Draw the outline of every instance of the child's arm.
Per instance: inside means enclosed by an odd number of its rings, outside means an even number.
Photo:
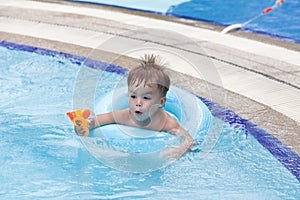
[[[96,128],[103,125],[115,123],[114,116],[113,112],[109,112],[109,113],[100,114],[96,115],[94,119],[92,120],[91,120],[89,128],[92,129]]]
[[[194,144],[194,140],[192,136],[182,127],[178,124],[176,120],[171,120],[171,122],[169,122],[169,129],[168,132],[175,135],[183,137],[183,141],[179,147],[174,147],[168,148],[162,152],[162,156],[166,158],[179,158],[187,152]],[[171,125],[172,128],[170,128]]]
[[[91,130],[98,127],[109,124],[120,123],[121,123],[124,121],[125,121],[127,111],[126,109],[124,110],[118,110],[111,112],[96,115],[93,119],[89,120],[89,124],[88,129]],[[75,126],[75,132],[79,135],[81,136],[84,135],[84,130],[79,126]]]

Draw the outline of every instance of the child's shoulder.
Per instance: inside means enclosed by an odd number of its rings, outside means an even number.
[[[178,122],[174,117],[169,114],[170,113],[165,112],[166,116],[166,118],[164,128],[165,131],[169,131],[173,129],[178,129],[180,126]]]
[[[129,113],[129,108],[124,108],[126,109],[117,110],[113,110],[112,113],[115,114],[124,115],[128,115]]]
[[[116,110],[112,111],[112,114],[114,118],[115,118],[117,123],[122,123],[122,124],[127,122],[129,118],[129,112],[130,112],[128,108],[120,110]]]

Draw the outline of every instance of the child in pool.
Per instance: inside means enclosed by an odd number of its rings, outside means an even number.
[[[89,130],[103,125],[116,123],[124,125],[158,131],[164,131],[183,137],[184,139],[181,145],[177,147],[165,149],[162,153],[162,157],[173,158],[179,158],[186,152],[187,152],[194,143],[194,141],[190,134],[183,128],[178,123],[175,119],[162,109],[166,101],[166,97],[170,84],[170,78],[165,72],[163,64],[161,64],[159,57],[152,55],[148,55],[146,54],[139,66],[130,71],[127,79],[129,100],[129,108],[121,110],[116,110],[108,113],[96,115],[94,119],[89,124]],[[76,126],[75,130],[78,135],[84,135],[84,130]]]

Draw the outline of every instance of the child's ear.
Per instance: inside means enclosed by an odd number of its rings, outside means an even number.
[[[160,108],[161,108],[165,105],[166,101],[166,97],[162,97],[160,101]]]

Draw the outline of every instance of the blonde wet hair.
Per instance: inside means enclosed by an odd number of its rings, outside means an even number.
[[[167,73],[166,72],[166,65],[160,57],[156,55],[150,54],[145,54],[138,66],[130,71],[128,77],[127,82],[128,86],[139,86],[142,84],[146,85],[151,87],[151,85],[155,84],[163,97],[166,96],[170,86],[170,79]]]

